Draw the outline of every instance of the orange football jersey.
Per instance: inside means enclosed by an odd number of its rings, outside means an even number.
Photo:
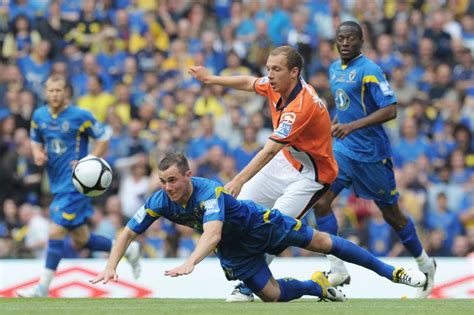
[[[329,184],[335,180],[338,170],[336,161],[333,154],[330,117],[326,107],[317,94],[314,88],[301,79],[290,95],[285,105],[282,101],[280,94],[273,91],[267,77],[261,77],[255,81],[254,86],[256,93],[267,97],[270,103],[272,117],[273,131],[270,139],[286,145],[282,152],[292,165],[305,176],[320,183]]]

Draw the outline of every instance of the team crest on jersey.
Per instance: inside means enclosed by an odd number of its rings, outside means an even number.
[[[335,101],[336,105],[339,110],[344,111],[349,107],[349,102],[350,104],[349,98],[343,89],[337,89],[335,95]]]
[[[291,125],[295,122],[296,118],[296,114],[292,112],[287,112],[283,113],[280,119],[280,122],[285,122]]]
[[[69,131],[70,125],[68,121],[64,121],[62,125],[62,131],[65,132]]]
[[[259,80],[259,85],[262,85],[268,82],[269,82],[269,80],[267,76],[263,77]]]
[[[42,130],[43,129],[46,129],[47,127],[46,123],[43,122],[41,125]]]
[[[356,74],[356,70],[352,70],[349,74],[349,81],[354,81],[355,77],[357,73]]]
[[[279,125],[277,130],[275,131],[275,135],[279,137],[280,138],[287,138],[291,132],[292,128],[292,125],[285,121],[281,121]]]

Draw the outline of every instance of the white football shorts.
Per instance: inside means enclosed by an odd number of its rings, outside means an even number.
[[[326,187],[322,184],[304,176],[290,164],[281,151],[252,178],[244,184],[240,193],[237,199],[244,200],[251,200],[270,209],[277,209],[287,215],[297,218],[301,218],[306,213],[311,202],[316,202],[313,198],[317,193]]]

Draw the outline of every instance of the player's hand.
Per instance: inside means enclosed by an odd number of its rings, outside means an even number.
[[[166,270],[165,272],[165,276],[175,277],[191,274],[194,269],[194,264],[186,262],[182,265],[177,267],[170,270]]]
[[[118,275],[114,269],[110,269],[106,268],[101,273],[97,275],[95,279],[90,280],[88,281],[92,284],[95,284],[101,281],[104,281],[101,283],[105,284],[109,282],[111,280],[115,282],[119,281],[118,280]]]
[[[332,126],[331,128],[332,136],[336,137],[340,139],[343,139],[348,135],[354,130],[351,124],[341,124],[337,123],[333,125]]]
[[[48,160],[48,157],[45,149],[39,149],[41,150],[36,150],[36,151],[33,157],[34,157],[34,161],[35,165],[39,166],[43,166]]]
[[[226,191],[236,198],[239,195],[242,188],[243,184],[242,184],[238,182],[234,179],[227,183],[224,187]]]
[[[188,71],[188,73],[198,80],[206,84],[207,84],[211,83],[209,81],[212,76],[211,72],[207,69],[205,67],[199,66],[191,66]]]

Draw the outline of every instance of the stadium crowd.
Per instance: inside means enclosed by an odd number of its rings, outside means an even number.
[[[386,125],[393,147],[393,156],[402,210],[411,216],[430,256],[466,256],[474,251],[474,64],[474,3],[468,0],[363,0],[359,1],[287,0],[234,1],[146,0],[18,0],[0,2],[0,183],[0,258],[45,257],[50,196],[44,170],[33,165],[28,128],[33,110],[44,103],[44,82],[50,73],[65,75],[71,84],[71,103],[91,111],[98,120],[110,126],[112,135],[106,159],[114,169],[114,180],[111,188],[103,195],[94,199],[96,212],[89,224],[96,233],[113,239],[150,193],[160,188],[157,165],[167,152],[182,151],[189,157],[194,174],[226,183],[252,159],[272,132],[271,119],[265,99],[254,94],[225,89],[217,86],[203,86],[187,72],[193,64],[203,65],[217,74],[231,75],[246,74],[265,75],[265,64],[269,51],[276,46],[287,44],[297,48],[305,60],[304,76],[314,87],[334,115],[334,100],[329,87],[328,67],[338,56],[334,43],[334,33],[341,20],[358,20],[363,27],[365,42],[362,51],[383,69],[398,98],[398,116]],[[347,191],[337,199],[336,211],[342,236],[362,245],[377,256],[402,256],[406,254],[392,230],[373,203],[355,197],[351,191]],[[191,229],[159,219],[141,238],[144,257],[187,257],[194,248],[197,237]],[[66,257],[90,257],[88,251],[77,252],[68,241]],[[284,255],[304,256],[310,253],[299,249],[288,249]],[[310,212],[306,218],[313,225],[314,219]]]

